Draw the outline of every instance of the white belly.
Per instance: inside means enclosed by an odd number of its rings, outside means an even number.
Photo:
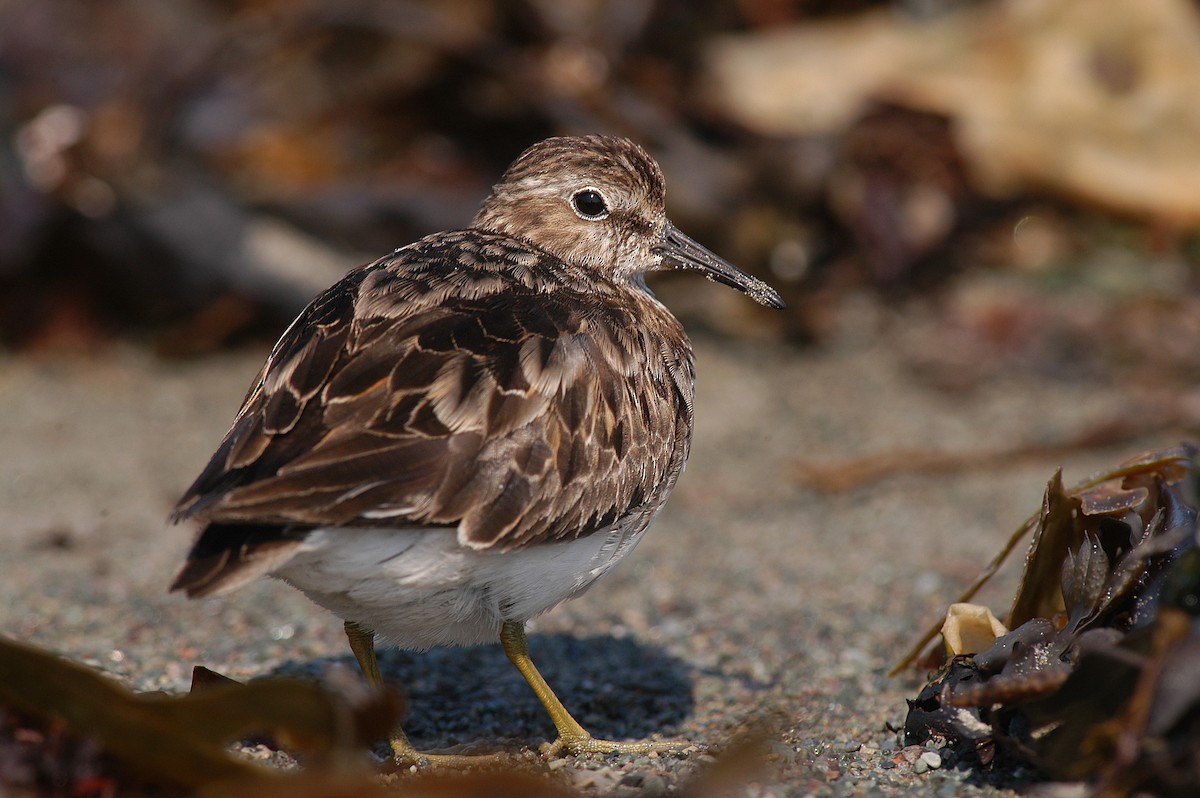
[[[457,544],[455,529],[371,529],[321,528],[310,533],[299,552],[274,574],[304,592],[309,598],[338,615],[375,631],[379,643],[413,649],[497,642],[503,620],[525,621],[584,591],[634,548],[648,524],[642,523],[640,529],[604,530],[574,541],[536,545],[506,552],[473,550]]]

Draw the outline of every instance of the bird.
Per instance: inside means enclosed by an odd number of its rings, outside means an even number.
[[[276,342],[214,455],[175,506],[171,519],[203,525],[170,588],[192,598],[225,593],[263,575],[278,577],[342,619],[350,647],[368,682],[382,686],[376,645],[414,649],[499,642],[549,714],[558,734],[546,754],[604,754],[652,750],[654,743],[602,740],[581,727],[553,692],[530,658],[524,623],[586,590],[631,552],[663,505],[688,460],[693,428],[694,355],[684,328],[646,285],[645,274],[670,268],[693,271],[775,309],[785,306],[778,292],[686,236],[666,217],[664,173],[644,148],[626,138],[593,135],[549,138],[529,147],[508,167],[466,229],[432,234],[350,272],[309,304]],[[389,742],[395,760],[403,764],[454,761],[454,754],[421,754],[398,728]]]

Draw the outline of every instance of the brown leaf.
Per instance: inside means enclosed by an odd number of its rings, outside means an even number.
[[[1008,617],[1008,626],[1014,629],[1034,617],[1049,617],[1064,608],[1059,580],[1062,564],[1069,549],[1078,543],[1072,522],[1072,517],[1079,504],[1063,488],[1061,468],[1047,486],[1038,526],[1026,558],[1025,569]]]
[[[78,734],[92,738],[139,777],[157,783],[196,787],[219,781],[259,780],[278,776],[229,755],[224,746],[250,732],[269,731],[285,734],[316,756],[331,756],[385,736],[397,721],[402,703],[394,694],[377,694],[361,706],[351,706],[317,684],[282,679],[216,685],[187,696],[135,695],[94,671],[28,645],[0,638],[0,703],[50,724],[64,724]]]
[[[1192,224],[1200,217],[1200,196],[1193,190],[1200,176],[1193,150],[1200,123],[1192,99],[1200,86],[1200,24],[1194,6],[1184,0],[1034,0],[973,4],[958,11],[920,20],[884,10],[845,19],[719,38],[706,54],[713,103],[739,122],[767,135],[826,135],[843,129],[874,99],[949,117],[976,187],[993,196],[1009,196],[1021,189],[1048,189],[1086,202],[1132,214]]]
[[[1001,747],[1056,779],[1098,778],[1102,797],[1146,793],[1165,796],[1193,796],[1200,788],[1200,669],[1200,555],[1196,489],[1200,447],[1186,444],[1172,449],[1150,453],[1066,492],[1058,475],[1050,482],[1013,610],[1012,630],[972,657],[958,657],[912,701],[905,729],[909,744],[940,735],[962,752]]]

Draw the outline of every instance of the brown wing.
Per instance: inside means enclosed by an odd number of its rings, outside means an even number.
[[[686,338],[674,318],[643,292],[613,284],[582,291],[563,264],[547,256],[531,265],[529,249],[504,238],[470,234],[417,245],[357,271],[317,298],[277,344],[220,448],[176,508],[176,515],[218,523],[373,526],[454,525],[464,545],[511,548],[531,542],[583,536],[634,510],[662,502],[686,456],[691,424],[692,366]]]

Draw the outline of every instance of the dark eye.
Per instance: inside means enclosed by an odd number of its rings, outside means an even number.
[[[574,209],[582,218],[590,220],[599,220],[608,215],[608,206],[603,196],[597,190],[588,188],[578,191],[572,196],[571,202]]]

